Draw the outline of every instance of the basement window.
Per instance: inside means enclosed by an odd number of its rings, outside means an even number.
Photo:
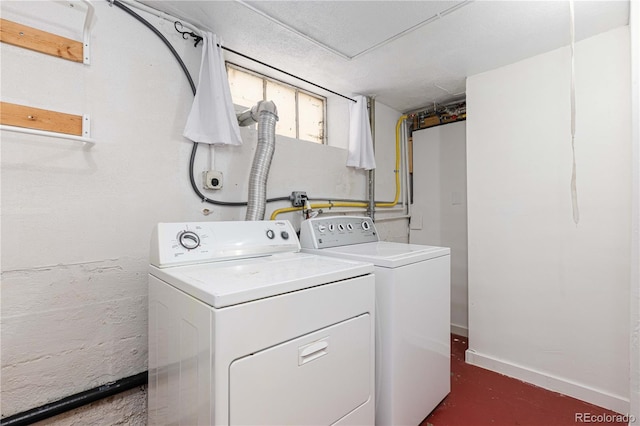
[[[296,87],[276,80],[228,62],[226,66],[233,103],[244,108],[249,108],[255,105],[259,100],[271,100],[276,104],[279,120],[276,125],[276,134],[301,140],[324,144],[325,136],[326,98],[319,95],[308,92]]]

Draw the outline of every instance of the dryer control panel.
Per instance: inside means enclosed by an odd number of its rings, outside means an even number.
[[[165,267],[253,257],[285,252],[296,252],[300,250],[300,245],[294,229],[288,221],[229,221],[207,222],[169,223],[159,223],[154,230],[151,240],[150,261],[151,265],[161,268]]]
[[[317,249],[349,245],[366,243],[379,241],[377,231],[371,218],[367,217],[345,216],[334,216],[330,217],[321,217],[309,219],[301,223],[300,242],[302,247]]]

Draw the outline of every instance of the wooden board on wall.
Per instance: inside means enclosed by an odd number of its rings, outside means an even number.
[[[0,18],[0,41],[9,44],[43,53],[76,62],[83,63],[83,43],[11,21]]]
[[[0,102],[0,124],[54,132],[78,136],[82,136],[82,127],[83,117],[80,115],[75,115],[42,109],[4,102]]]

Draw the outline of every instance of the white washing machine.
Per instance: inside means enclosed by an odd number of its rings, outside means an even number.
[[[160,223],[154,231],[151,246],[149,284],[149,424],[199,425],[374,425],[375,360],[374,335],[375,282],[371,263],[340,261],[301,252],[295,231],[288,221],[257,221],[250,222]]]
[[[375,265],[376,295],[376,425],[417,426],[441,402],[450,391],[450,248],[379,241],[376,229],[370,218],[343,216],[314,218],[304,221],[301,226],[300,240],[304,252],[319,254],[336,258],[371,262]]]

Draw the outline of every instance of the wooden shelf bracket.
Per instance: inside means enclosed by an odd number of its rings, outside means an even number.
[[[90,126],[90,118],[88,114],[82,115],[75,115],[20,105],[4,102],[0,102],[0,130],[57,138],[60,138],[94,144],[95,140],[91,139]]]
[[[91,32],[94,14],[94,7],[91,0],[80,0],[87,5],[87,11],[85,17],[83,28],[83,41],[81,42],[44,31],[21,24],[0,18],[0,41],[20,47],[36,51],[76,62],[81,62],[88,65],[91,61]]]

